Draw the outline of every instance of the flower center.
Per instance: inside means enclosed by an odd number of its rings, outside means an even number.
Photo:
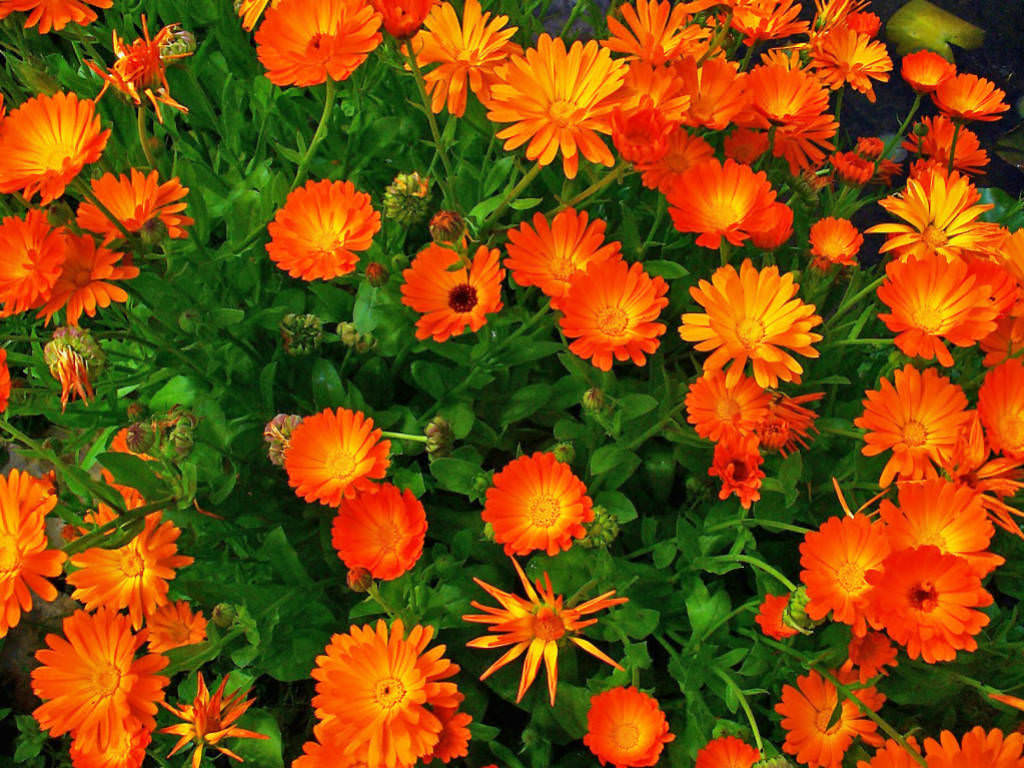
[[[470,312],[478,303],[478,299],[476,289],[471,285],[465,283],[453,287],[449,293],[448,300],[449,307],[455,312],[460,313]]]
[[[120,684],[121,678],[121,672],[116,666],[108,662],[94,669],[92,677],[92,686],[93,692],[103,698],[111,697],[117,690]]]
[[[921,236],[923,240],[930,248],[935,249],[946,246],[948,242],[948,238],[946,234],[943,230],[932,225],[929,225],[922,231]]]
[[[406,689],[400,680],[396,678],[387,678],[378,682],[375,687],[373,697],[378,706],[386,710],[390,710],[401,704],[406,696]]]
[[[618,307],[606,307],[599,312],[596,321],[599,330],[606,335],[616,337],[623,335],[629,321],[628,315],[623,310]]]
[[[612,731],[611,738],[617,747],[622,750],[630,750],[634,748],[639,744],[640,734],[638,726],[633,723],[623,723],[614,727]]]
[[[548,114],[552,121],[563,129],[574,123],[574,119],[577,109],[576,105],[571,102],[561,99],[553,102],[549,107]]]
[[[929,581],[925,581],[915,585],[910,589],[909,596],[909,600],[912,606],[917,609],[925,612],[929,612],[935,609],[938,603],[938,594],[933,584]]]
[[[120,553],[119,568],[126,577],[131,578],[138,577],[142,575],[145,569],[145,562],[135,547],[130,546],[124,548]]]
[[[324,43],[325,33],[317,32],[311,38],[307,47],[307,53],[311,55],[320,53]]]
[[[789,425],[785,420],[778,417],[768,416],[758,427],[756,431],[762,445],[766,448],[776,450],[785,446],[789,439],[790,430]]]
[[[10,574],[19,570],[21,565],[21,554],[18,547],[18,543],[15,537],[9,534],[0,533],[0,574]]]
[[[562,637],[565,633],[565,627],[561,617],[549,608],[541,608],[539,613],[533,617],[533,633],[535,637],[546,642],[556,641]]]
[[[528,508],[528,513],[531,521],[535,526],[545,528],[549,527],[554,524],[558,518],[560,510],[560,505],[558,501],[555,497],[546,495],[540,495],[534,497],[530,502]]]
[[[568,282],[570,277],[578,270],[571,256],[560,256],[552,257],[549,263],[549,269],[552,276],[556,279],[563,282]]]
[[[731,476],[734,481],[738,483],[743,483],[749,478],[750,474],[748,465],[745,461],[738,459],[732,459],[729,464],[732,470]]]
[[[397,549],[402,537],[402,532],[399,527],[391,520],[382,520],[377,529],[377,544],[383,550],[393,551]]]
[[[917,447],[925,443],[928,437],[926,428],[919,421],[911,420],[904,425],[903,432],[904,443],[909,447]]]
[[[733,398],[721,398],[716,402],[715,409],[716,416],[723,421],[731,421],[740,413],[741,409],[737,401]]]
[[[747,350],[751,350],[764,341],[766,335],[764,324],[759,320],[755,318],[748,318],[741,321],[737,326],[736,331],[736,335],[741,345]]]
[[[915,308],[912,314],[912,319],[916,326],[926,333],[934,335],[938,333],[942,328],[944,324],[944,316],[939,310],[931,306],[926,305]]]
[[[347,480],[354,472],[356,468],[356,462],[354,457],[350,453],[343,451],[338,451],[328,456],[326,463],[328,471],[339,480]]]
[[[852,594],[861,592],[865,587],[864,570],[858,563],[852,562],[846,562],[836,571],[836,580],[841,588],[846,592]]]

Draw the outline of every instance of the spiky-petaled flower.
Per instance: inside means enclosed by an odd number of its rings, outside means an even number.
[[[61,402],[63,412],[69,399],[75,394],[87,404],[93,393],[89,375],[97,376],[101,373],[105,362],[105,355],[88,331],[73,327],[62,327],[55,330],[51,341],[43,349],[44,360],[52,376],[61,382],[62,387]]]

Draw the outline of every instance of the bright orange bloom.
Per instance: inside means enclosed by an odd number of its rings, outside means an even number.
[[[53,288],[50,298],[40,310],[37,317],[44,317],[47,325],[58,310],[64,309],[67,324],[77,327],[83,312],[90,317],[95,316],[97,308],[105,308],[113,302],[123,303],[127,301],[128,295],[122,288],[108,281],[133,279],[139,275],[139,269],[130,263],[130,257],[124,264],[120,263],[125,254],[98,246],[91,235],[80,236],[68,234],[66,238],[66,255],[61,274]]]
[[[870,761],[858,761],[857,768],[918,768],[920,765],[902,745],[891,739],[887,739],[883,745],[879,747]],[[920,755],[920,748],[914,736],[910,735],[904,740]]]
[[[876,37],[881,28],[881,20],[879,16],[870,12],[852,12],[846,18],[846,24],[851,29],[870,38]]]
[[[557,682],[557,663],[558,643],[563,637],[592,655],[619,670],[623,668],[586,639],[576,635],[584,628],[596,623],[598,619],[582,619],[585,615],[629,601],[624,597],[613,597],[615,590],[608,591],[573,608],[563,608],[563,596],[555,596],[548,575],[544,574],[544,584],[537,578],[535,590],[516,560],[511,559],[527,594],[529,601],[500,590],[474,577],[474,581],[501,604],[501,608],[488,606],[473,601],[470,605],[486,613],[462,616],[464,621],[489,625],[492,633],[467,642],[468,647],[489,649],[513,646],[481,675],[481,681],[526,653],[516,701],[520,701],[536,677],[543,659],[546,669],[550,702],[554,707]]]
[[[472,720],[471,716],[452,707],[435,707],[433,711],[442,724],[442,729],[438,741],[430,755],[423,758],[424,765],[429,765],[435,758],[446,764],[455,758],[468,756],[468,743],[471,737],[470,731],[467,727]]]
[[[886,666],[896,666],[898,653],[886,635],[878,632],[869,631],[864,635],[859,637],[855,635],[851,638],[848,648],[849,663],[858,669],[857,679],[863,684],[878,675],[887,675]]]
[[[681,126],[677,126],[668,133],[666,140],[666,153],[656,161],[635,163],[635,170],[642,174],[642,184],[649,189],[657,188],[665,195],[679,184],[682,176],[688,169],[714,157],[714,150],[706,140],[691,133]]]
[[[710,741],[698,751],[694,768],[749,768],[761,758],[760,751],[740,739],[733,736],[721,736]]]
[[[66,556],[62,551],[48,548],[45,520],[56,504],[57,498],[50,483],[13,468],[6,477],[0,475],[0,638],[5,637],[10,629],[18,625],[23,611],[32,611],[32,592],[45,602],[56,599],[57,591],[47,579],[60,576]]]
[[[91,749],[82,749],[78,741],[73,738],[70,749],[72,768],[141,768],[147,754],[146,750],[150,744],[152,736],[151,731],[141,727],[133,732],[125,730],[102,752]]]
[[[732,6],[731,27],[744,35],[743,41],[745,45],[751,46],[759,42],[797,35],[807,34],[808,22],[798,19],[802,6],[795,0],[743,0],[743,2],[728,3]]]
[[[675,736],[669,732],[669,725],[655,698],[632,687],[617,687],[591,697],[587,718],[587,732],[582,739],[584,743],[598,759],[603,767],[607,762],[618,768],[631,767],[654,766],[658,761],[665,744],[674,740]]]
[[[148,647],[151,652],[164,652],[171,649],[203,642],[206,638],[206,628],[207,622],[201,611],[193,613],[188,601],[175,601],[157,609],[146,618],[146,625],[149,630]]]
[[[617,110],[626,113],[641,109],[651,108],[657,111],[664,121],[674,126],[683,120],[690,105],[690,95],[684,91],[684,83],[673,67],[656,67],[642,61],[637,60],[630,62],[621,90],[616,94]]]
[[[11,385],[10,372],[7,363],[7,353],[6,349],[0,349],[0,413],[6,411],[8,406],[11,392]]]
[[[688,422],[694,425],[697,435],[719,443],[728,433],[743,436],[752,434],[757,426],[768,414],[771,396],[753,380],[743,375],[732,385],[728,385],[721,369],[707,372],[690,384],[685,400]]]
[[[923,117],[918,124],[928,132],[923,136],[918,136],[912,129],[901,145],[910,152],[917,153],[926,158],[936,160],[941,167],[948,167],[950,150],[955,129],[954,123],[943,114],[932,117]],[[958,132],[955,148],[954,169],[967,173],[979,174],[984,172],[984,167],[988,165],[989,159],[987,152],[981,148],[977,134],[962,126]]]
[[[855,151],[863,157],[873,160],[880,158],[884,150],[884,144],[879,137],[859,137],[855,146]]]
[[[856,426],[868,430],[862,452],[865,456],[874,456],[892,448],[893,453],[883,469],[879,483],[884,488],[891,484],[894,477],[903,480],[915,480],[936,476],[934,464],[944,462],[956,443],[960,428],[968,419],[966,396],[960,388],[931,368],[921,372],[909,364],[894,373],[895,386],[886,379],[881,380],[880,390],[867,390],[864,414],[853,421]]]
[[[758,271],[749,259],[745,259],[738,272],[729,264],[716,270],[710,283],[704,280],[690,289],[691,295],[707,312],[683,314],[679,334],[684,341],[696,342],[697,350],[713,352],[704,362],[704,372],[719,370],[731,362],[726,383],[733,386],[738,381],[748,360],[752,361],[754,378],[761,387],[776,387],[779,380],[799,382],[803,370],[799,363],[783,349],[788,348],[807,357],[817,357],[818,353],[811,345],[822,338],[809,330],[822,323],[813,306],[794,298],[799,287],[793,280],[793,272],[782,276],[774,265]]]
[[[340,558],[349,569],[365,567],[375,579],[390,580],[397,578],[412,568],[422,555],[424,539],[427,529],[427,517],[422,503],[407,489],[403,492],[390,483],[384,483],[374,489],[358,493],[354,497],[342,499],[332,526],[332,543]]]
[[[751,503],[760,499],[760,487],[765,474],[761,468],[763,457],[760,452],[758,438],[754,434],[741,436],[727,433],[715,446],[712,465],[708,470],[709,476],[718,477],[722,483],[718,498],[725,501],[732,493],[738,497],[743,508],[748,510]]]
[[[941,731],[939,743],[929,737],[925,739],[924,744],[928,768],[965,768],[969,766],[984,766],[988,768],[1024,768],[1024,735],[1018,732],[1005,735],[998,728],[986,732],[981,726],[977,726],[970,731],[964,734],[959,743],[950,731]]]
[[[775,711],[783,716],[782,727],[787,731],[783,751],[794,756],[797,761],[811,768],[840,768],[845,753],[856,736],[871,745],[878,746],[883,742],[877,734],[877,724],[866,718],[857,704],[845,698],[841,700],[835,686],[813,670],[806,675],[797,678],[797,688],[787,685],[783,686],[781,700],[775,707]],[[861,703],[876,712],[887,699],[873,687],[856,689],[854,694]]]
[[[840,180],[850,185],[861,186],[871,181],[875,171],[875,165],[873,161],[866,158],[855,152],[834,153],[829,159]]]
[[[775,391],[770,397],[770,401],[765,415],[755,426],[754,431],[758,438],[762,449],[778,451],[783,457],[799,448],[807,448],[806,440],[810,431],[817,431],[814,425],[818,414],[800,404],[819,400],[824,396],[824,392],[812,393],[791,397]]]
[[[366,758],[368,751],[368,744],[350,753],[344,753],[349,744],[337,727],[337,718],[330,716],[326,719],[315,723],[313,727],[314,741],[308,741],[303,744],[303,754],[293,761],[291,768],[367,768]]]
[[[660,110],[655,107],[649,98],[644,100],[642,106],[628,110],[617,108],[613,111],[611,123],[613,142],[621,157],[631,163],[657,163],[668,151],[668,136],[678,127],[667,121]]]
[[[724,165],[713,159],[690,168],[680,176],[666,194],[670,206],[669,211],[676,229],[682,232],[700,233],[696,240],[697,244],[707,248],[719,249],[723,236],[731,244],[739,246],[755,232],[771,228],[776,212],[773,207],[776,195],[764,171],[756,173],[748,166],[727,159]]]
[[[533,226],[524,221],[519,228],[508,231],[507,257],[505,264],[517,284],[523,286],[536,286],[551,299],[552,308],[561,309],[568,293],[571,277],[587,270],[592,263],[621,259],[620,243],[616,241],[605,243],[606,222],[598,218],[589,221],[587,212],[576,210],[570,207],[556,215],[549,223],[542,213],[533,214]]]
[[[167,757],[172,756],[191,741],[196,744],[191,761],[192,768],[199,768],[205,747],[214,747],[221,753],[241,762],[242,758],[226,748],[218,745],[224,738],[242,738],[269,739],[266,735],[237,727],[233,723],[248,710],[255,700],[244,700],[249,691],[237,690],[225,698],[224,694],[229,675],[224,676],[217,690],[211,698],[201,672],[197,672],[197,694],[192,704],[181,705],[176,708],[161,702],[161,706],[185,722],[160,729],[159,733],[168,733],[181,737]]]
[[[761,229],[751,229],[750,234],[750,241],[753,246],[762,250],[776,250],[789,240],[793,233],[793,226],[794,216],[793,209],[781,202],[776,202],[771,205],[766,215],[767,226]]]
[[[609,50],[626,54],[626,60],[640,60],[659,67],[683,55],[700,56],[705,48],[712,31],[700,25],[688,25],[690,18],[686,3],[673,6],[666,0],[636,0],[618,7],[625,24],[610,15],[607,20],[611,36],[600,44]]]
[[[809,237],[813,258],[810,266],[823,271],[834,265],[853,267],[857,265],[856,257],[863,243],[863,236],[848,219],[827,217],[814,223],[810,228]]]
[[[0,19],[5,18],[12,12],[29,12],[24,27],[28,28],[38,25],[39,34],[48,34],[51,30],[56,31],[63,30],[69,22],[84,26],[89,24],[97,19],[97,14],[90,6],[101,8],[110,8],[114,0],[4,0],[0,5]]]
[[[833,90],[838,90],[848,82],[854,90],[861,92],[873,103],[876,99],[871,81],[888,82],[893,65],[883,42],[872,40],[868,35],[859,33],[847,27],[839,27],[816,39],[812,47],[811,65],[819,78]]]
[[[242,26],[247,31],[251,31],[268,5],[278,5],[281,0],[239,0],[236,10],[238,15],[242,20]]]
[[[44,360],[52,377],[60,381],[62,387],[61,398],[62,414],[68,401],[77,395],[86,406],[94,394],[89,377],[90,367],[101,368],[103,364],[102,352],[86,331],[71,327],[56,328],[52,338],[44,347],[43,352]]]
[[[978,394],[978,412],[985,429],[988,440],[993,450],[1013,459],[1024,459],[1024,362],[1019,358],[1011,358],[988,372]]]
[[[328,77],[337,81],[345,81],[383,40],[379,30],[383,18],[366,0],[282,0],[267,11],[265,20],[255,34],[258,58],[267,70],[267,79],[279,86],[310,86],[324,83]]]
[[[12,193],[20,190],[29,202],[39,192],[41,205],[46,205],[63,194],[66,187],[78,174],[84,166],[99,159],[110,135],[110,129],[102,130],[93,100],[80,100],[75,93],[58,92],[51,97],[41,94],[24,102],[0,122],[0,193]]]
[[[784,622],[784,614],[792,596],[788,593],[780,596],[766,594],[760,606],[755,620],[765,635],[779,641],[798,634],[798,630]]]
[[[182,213],[186,208],[185,197],[190,189],[182,187],[177,177],[160,185],[156,170],[147,174],[132,168],[130,177],[123,175],[115,177],[111,172],[91,182],[93,193],[122,224],[130,232],[140,232],[146,235],[154,233],[162,225],[166,230],[167,236],[173,239],[185,238],[187,234],[184,228],[192,225],[194,220]],[[121,232],[92,202],[84,201],[78,207],[76,222],[81,228],[102,236],[105,245],[122,236]]]
[[[402,273],[405,282],[401,287],[402,303],[422,315],[416,322],[416,339],[432,338],[438,342],[447,341],[450,337],[464,333],[468,327],[474,333],[486,324],[487,315],[502,310],[501,283],[505,276],[505,270],[500,268],[499,251],[480,245],[470,262],[451,249],[432,243],[415,257],[409,268]]]
[[[454,7],[448,1],[432,8],[424,23],[424,28],[413,41],[419,67],[427,67],[436,63],[437,67],[424,74],[426,88],[431,97],[431,110],[438,114],[447,103],[448,112],[460,118],[465,112],[468,86],[481,99],[485,98],[491,84],[494,80],[494,69],[506,60],[516,44],[510,42],[518,27],[505,27],[509,20],[508,15],[496,15],[492,20],[490,12],[482,13],[479,0],[466,0],[461,21]]]
[[[123,740],[125,732],[134,733],[140,729],[153,730],[158,701],[162,701],[169,678],[155,674],[168,665],[168,659],[158,653],[136,658],[135,653],[145,641],[145,633],[132,634],[128,617],[101,605],[94,615],[80,609],[62,621],[65,638],[54,634],[46,635],[47,648],[37,651],[35,655],[40,664],[31,674],[33,692],[44,702],[32,712],[41,727],[55,737],[71,731],[81,751],[103,751]]]
[[[638,366],[646,365],[645,354],[654,354],[667,327],[655,321],[667,303],[668,284],[659,276],[652,278],[644,271],[641,262],[630,265],[620,259],[609,259],[591,264],[586,271],[572,276],[569,290],[562,304],[564,314],[559,323],[564,336],[575,340],[569,346],[570,351],[604,371],[611,370],[613,357],[620,362],[629,359]]]
[[[487,490],[482,519],[493,526],[495,543],[503,544],[506,555],[524,555],[540,549],[551,557],[571,547],[574,539],[583,538],[586,534],[583,524],[594,520],[592,502],[583,483],[574,475],[569,466],[557,460],[553,453],[537,452],[530,456],[522,456],[510,462],[493,477],[493,486]]]
[[[823,620],[831,610],[833,620],[851,625],[855,635],[863,635],[866,630],[866,612],[870,588],[866,578],[867,572],[880,566],[890,551],[890,545],[884,527],[861,514],[850,517],[831,517],[822,524],[817,531],[808,532],[800,546],[801,558],[801,581],[807,588],[808,602],[806,608],[808,616],[815,621]]]
[[[923,658],[926,663],[954,660],[957,650],[973,651],[978,647],[974,637],[991,619],[978,609],[991,605],[993,598],[981,585],[980,579],[967,560],[929,545],[895,552],[887,557],[878,569],[870,571],[866,577],[871,586],[869,613],[872,626],[877,629],[884,629],[891,638],[905,647],[911,659]]]
[[[265,246],[271,260],[291,276],[309,281],[317,279],[329,280],[353,272],[359,259],[358,252],[367,250],[381,227],[380,214],[372,208],[370,195],[356,190],[351,181],[310,181],[289,194],[283,207],[278,210],[268,228],[271,240]]]
[[[901,77],[918,93],[923,94],[932,93],[941,85],[956,75],[956,66],[940,55],[931,51],[922,50],[903,57],[901,61]]]
[[[418,32],[428,14],[438,2],[438,0],[370,0],[371,5],[382,15],[384,29],[392,36],[400,40],[407,40]]]
[[[1001,114],[1011,108],[1004,100],[1006,94],[989,80],[970,74],[961,73],[942,82],[931,94],[936,107],[948,117],[963,120],[994,121],[1000,119]]]
[[[440,740],[444,725],[431,708],[457,708],[462,699],[454,682],[442,682],[459,672],[459,667],[443,657],[445,645],[427,649],[434,628],[415,625],[406,639],[403,621],[395,619],[390,631],[383,620],[378,620],[375,630],[371,625],[351,626],[348,634],[335,634],[323,655],[317,657],[312,676],[317,682],[313,704],[317,718],[330,722],[329,730],[335,731],[338,745],[345,745],[336,757],[342,759],[364,753],[366,764],[383,768],[398,768],[410,765],[430,755]]]
[[[528,142],[526,157],[542,166],[550,165],[561,150],[564,174],[571,179],[576,177],[580,153],[589,161],[612,167],[615,159],[598,134],[610,134],[610,115],[616,104],[613,97],[622,85],[627,67],[624,61],[613,61],[608,52],[593,41],[587,43],[575,42],[567,52],[563,40],[542,33],[535,48],[528,49],[524,56],[512,55],[509,62],[496,70],[497,78],[490,90],[487,118],[494,122],[514,123],[495,134],[505,141],[504,149],[513,150]]]
[[[738,72],[738,65],[723,58],[708,59],[698,66],[695,57],[686,57],[673,66],[684,85],[684,92],[690,96],[690,106],[682,121],[687,125],[707,128],[714,131],[723,130],[748,105],[747,74]]]
[[[292,433],[284,463],[290,486],[294,488],[298,496],[308,502],[317,501],[328,506],[338,506],[343,498],[353,498],[357,492],[371,490],[376,486],[372,481],[383,477],[389,464],[390,441],[381,439],[381,429],[374,429],[374,421],[361,412],[340,408],[336,410],[327,409],[317,414],[305,417]]]
[[[996,701],[1011,707],[1024,711],[1024,699],[1006,694],[994,693],[987,693],[988,697]]]
[[[24,218],[5,217],[0,225],[0,300],[3,304],[0,317],[8,317],[39,306],[48,300],[60,274],[66,255],[66,230],[60,228],[52,229],[45,213],[33,208],[27,212]]]
[[[726,136],[723,142],[723,150],[726,157],[734,160],[739,163],[751,165],[757,161],[769,148],[770,144],[767,132],[755,129],[745,128],[737,128]]]

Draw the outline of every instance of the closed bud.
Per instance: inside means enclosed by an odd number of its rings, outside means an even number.
[[[574,446],[571,442],[559,442],[553,448],[552,453],[558,461],[568,464],[570,464],[574,461],[576,454]]]
[[[454,440],[453,432],[448,421],[440,416],[436,416],[429,423],[423,432],[427,438],[426,449],[430,458],[440,458],[446,456],[450,453]]]
[[[430,235],[436,244],[454,244],[461,240],[466,233],[466,224],[464,218],[456,211],[441,210],[434,215],[429,224]]]
[[[810,599],[804,586],[800,586],[790,594],[789,602],[783,612],[782,620],[784,624],[804,634],[810,634],[816,626],[820,625],[824,621],[815,621],[809,617],[805,609]]]
[[[617,519],[605,507],[598,505],[593,507],[594,517],[592,522],[585,525],[587,535],[578,543],[585,548],[607,547],[612,543],[619,533],[619,525]]]
[[[177,24],[171,26],[171,36],[159,47],[159,57],[165,62],[191,55],[196,51],[197,43],[195,36],[191,31],[178,28]]]
[[[282,318],[280,329],[285,353],[291,356],[301,356],[310,354],[318,349],[322,341],[323,333],[322,322],[316,315],[289,313]]]
[[[365,271],[365,276],[370,285],[374,287],[381,287],[385,285],[389,278],[389,273],[386,267],[381,263],[374,261],[367,265]]]
[[[927,125],[921,122],[919,122],[914,125],[912,130],[914,134],[919,137],[924,137],[928,135],[929,129]]]
[[[234,605],[226,603],[219,603],[214,608],[211,615],[211,619],[216,626],[223,629],[228,629],[233,626],[237,615],[237,611]]]
[[[152,424],[148,422],[135,422],[128,426],[125,438],[125,443],[129,450],[135,453],[146,453],[152,448],[156,438],[155,431]]]
[[[605,399],[603,391],[598,388],[594,387],[587,390],[582,397],[582,405],[584,412],[591,413],[597,413],[603,410],[605,406]]]
[[[416,172],[399,174],[395,179],[386,189],[383,202],[383,211],[386,218],[391,219],[404,226],[410,226],[423,220],[429,212],[429,191],[430,181]]]
[[[270,462],[277,466],[283,466],[285,454],[287,450],[292,432],[302,422],[302,416],[282,413],[275,416],[271,421],[266,424],[264,431],[264,439],[268,445],[268,455]]]
[[[168,435],[168,445],[172,448],[174,456],[170,458],[183,459],[190,453],[195,441],[194,434],[195,422],[194,418],[182,418],[174,425]]]
[[[353,347],[356,352],[362,354],[372,350],[376,348],[377,344],[376,338],[369,334],[358,334],[358,336]]]
[[[373,578],[371,574],[366,568],[359,567],[349,569],[346,579],[349,589],[355,592],[362,593],[368,592],[373,583]]]
[[[340,322],[336,328],[336,332],[342,344],[348,347],[354,347],[360,335],[356,329],[354,323],[350,322]]]
[[[161,217],[155,216],[144,223],[138,233],[143,244],[148,247],[151,247],[159,244],[167,239],[167,228]]]
[[[754,763],[752,768],[795,768],[794,764],[786,758],[781,756],[771,758],[766,758]]]

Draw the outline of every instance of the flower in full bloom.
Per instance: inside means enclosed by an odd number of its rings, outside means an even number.
[[[357,492],[374,489],[373,481],[383,477],[389,464],[390,441],[381,439],[381,429],[374,429],[374,421],[361,412],[340,408],[336,410],[327,409],[317,414],[305,417],[292,433],[285,455],[285,466],[290,486],[296,490],[296,494],[308,502],[318,501],[329,506],[338,506],[343,498],[352,498]]]
[[[555,596],[549,578],[545,572],[544,583],[537,579],[535,590],[516,560],[511,559],[527,594],[529,601],[500,590],[474,577],[474,581],[500,603],[501,607],[486,606],[475,601],[470,605],[486,613],[462,616],[465,621],[490,625],[491,634],[476,638],[467,643],[469,647],[490,649],[513,646],[481,675],[481,681],[526,653],[516,701],[520,701],[536,677],[543,659],[546,669],[550,702],[554,707],[557,682],[557,657],[559,641],[564,638],[604,662],[618,669],[623,668],[586,639],[578,635],[580,630],[595,623],[596,619],[581,618],[605,608],[628,602],[628,597],[613,597],[615,590],[608,591],[573,608],[563,608],[563,596]]]
[[[765,474],[761,467],[763,457],[759,450],[759,442],[757,436],[753,434],[740,436],[733,433],[725,435],[715,446],[712,465],[708,470],[709,476],[718,477],[723,484],[719,492],[719,499],[724,500],[735,493],[744,509],[749,509],[751,503],[760,499],[760,487]]]
[[[625,3],[618,8],[625,24],[613,16],[608,17],[609,38],[600,43],[609,50],[626,54],[626,60],[640,60],[658,68],[683,55],[700,56],[711,34],[710,30],[698,24],[689,25],[689,10],[686,3],[671,4],[666,0],[635,0],[635,3]]]
[[[833,90],[837,90],[847,83],[854,89],[862,93],[874,104],[876,98],[871,81],[888,82],[893,65],[884,44],[847,27],[837,27],[816,39],[812,47],[811,65],[823,82]]]
[[[901,61],[901,77],[918,93],[924,94],[931,93],[943,83],[955,76],[956,72],[955,66],[940,55],[931,51],[924,50],[904,56]]]
[[[800,3],[795,0],[745,0],[732,5],[731,27],[743,35],[744,44],[750,46],[762,41],[777,39],[793,35],[807,34],[808,22],[798,18],[801,8]]]
[[[681,126],[676,126],[669,131],[666,140],[666,152],[657,160],[636,163],[633,168],[641,174],[642,183],[646,187],[652,189],[656,188],[666,195],[680,183],[682,176],[688,169],[714,157],[714,150],[706,140],[690,132]]]
[[[504,545],[506,555],[524,555],[536,550],[541,550],[552,556],[571,547],[574,540],[586,536],[584,525],[594,519],[591,500],[586,491],[586,486],[574,475],[569,466],[557,460],[553,453],[537,452],[530,456],[522,456],[512,461],[493,477],[493,487],[487,490],[482,519],[493,526],[495,542]]]
[[[145,174],[133,168],[129,176],[108,173],[91,182],[92,192],[129,232],[152,233],[161,225],[166,229],[167,236],[175,240],[187,237],[185,227],[193,225],[193,220],[182,213],[186,208],[185,197],[189,191],[188,187],[183,187],[177,177],[160,184],[156,170]],[[80,227],[104,238],[104,244],[121,237],[122,233],[98,207],[89,201],[83,201],[78,208],[76,220]]]
[[[978,412],[985,429],[986,435],[993,450],[1013,459],[1024,459],[1024,362],[1019,358],[1011,358],[987,372],[978,394]]]
[[[278,210],[268,228],[270,239],[266,246],[270,259],[291,276],[309,281],[317,279],[329,280],[353,272],[359,259],[358,252],[367,250],[381,227],[380,214],[372,208],[370,195],[356,190],[351,181],[308,181],[288,195],[285,205]]]
[[[967,766],[985,766],[989,768],[1024,768],[1024,734],[1017,732],[1005,735],[998,729],[987,731],[980,726],[975,726],[958,741],[952,733],[945,730],[940,733],[939,742],[929,737],[924,740],[925,752],[928,768],[963,768]]]
[[[962,126],[956,132],[956,127],[951,119],[943,115],[923,117],[918,124],[926,131],[922,137],[913,130],[909,132],[902,145],[906,149],[925,158],[936,161],[940,166],[948,168],[951,147],[955,154],[953,169],[966,173],[982,174],[989,161],[988,153],[981,147],[977,134]],[[952,140],[955,131],[957,136],[955,147]]]
[[[395,579],[412,568],[421,556],[427,527],[427,517],[422,503],[407,489],[403,492],[390,483],[384,483],[376,488],[358,493],[354,497],[342,499],[332,526],[332,543],[340,558],[349,569],[364,568],[376,579],[385,580]]]
[[[753,380],[743,375],[731,386],[727,384],[724,373],[720,370],[712,370],[690,384],[685,400],[689,423],[693,424],[698,435],[716,442],[720,441],[728,434],[733,433],[743,436],[752,434],[758,424],[768,413],[771,396]]]
[[[32,208],[23,218],[5,217],[0,226],[0,317],[6,317],[38,307],[49,299],[53,288],[59,278],[66,255],[67,242],[64,228],[51,228],[45,212]]]
[[[675,736],[670,732],[667,720],[655,698],[633,687],[617,687],[591,697],[587,718],[587,731],[583,738],[584,743],[598,759],[602,766],[609,763],[620,768],[627,766],[633,767],[654,766],[658,761],[665,744],[674,740]]]
[[[487,322],[487,315],[502,310],[501,284],[506,272],[500,265],[498,250],[480,246],[471,260],[466,260],[453,249],[430,243],[412,262],[409,268],[403,271],[404,282],[401,287],[402,303],[422,315],[416,322],[416,337],[420,339],[432,338],[440,343],[469,329],[475,333]]]
[[[148,640],[148,647],[151,652],[161,653],[171,649],[203,642],[206,638],[206,620],[201,611],[193,612],[188,602],[183,600],[169,603],[155,610],[146,619],[146,625],[149,631]]]
[[[848,646],[849,666],[857,668],[858,680],[862,685],[878,675],[888,675],[887,666],[896,666],[898,653],[886,635],[873,631],[869,631],[862,636],[853,635]]]
[[[684,124],[695,127],[702,127],[717,131],[725,129],[748,104],[747,75],[738,71],[738,64],[723,58],[711,58],[698,65],[694,57],[684,57],[672,67],[683,83],[683,92],[690,96],[690,105],[683,119]]]
[[[755,620],[764,634],[777,640],[782,640],[796,635],[799,631],[784,621],[785,610],[789,604],[791,596],[787,594],[778,596],[766,594],[760,606]]]
[[[760,751],[737,737],[731,736],[721,736],[710,741],[698,751],[694,768],[751,768],[761,757]]]
[[[863,243],[863,236],[848,219],[826,217],[814,223],[810,228],[809,241],[811,246],[812,266],[823,271],[834,265],[845,266],[857,266],[856,257]]]
[[[41,94],[24,102],[0,122],[0,193],[12,193],[20,190],[29,202],[38,192],[42,206],[63,195],[66,187],[86,165],[99,159],[110,135],[110,129],[102,130],[93,100],[81,100],[75,93],[58,92],[52,96]]]
[[[110,281],[131,279],[139,276],[139,271],[122,252],[110,250],[97,244],[91,235],[75,235],[69,234],[65,236],[66,250],[61,273],[52,290],[49,299],[41,308],[37,316],[44,317],[47,325],[58,311],[64,310],[67,324],[77,327],[82,314],[94,317],[98,308],[105,308],[113,302],[123,303],[127,301],[128,295],[123,288]]]
[[[110,8],[114,0],[4,0],[0,5],[0,19],[5,18],[12,12],[29,12],[24,24],[26,29],[37,25],[39,34],[47,34],[51,31],[62,31],[70,22],[83,26],[90,24],[97,19],[97,15],[91,6],[98,8]]]
[[[972,74],[961,73],[945,80],[931,93],[932,100],[940,111],[947,116],[954,119],[965,120],[994,121],[1000,119],[1001,114],[1010,109],[1010,105],[1004,101],[1006,94],[990,81]]]
[[[569,346],[570,351],[582,358],[590,360],[598,369],[611,370],[613,358],[620,361],[630,360],[641,367],[646,361],[645,354],[652,354],[658,347],[666,326],[655,321],[667,303],[668,284],[659,276],[652,278],[645,272],[640,262],[629,265],[621,259],[608,259],[590,265],[587,270],[572,276],[569,289],[562,304],[561,330],[569,339],[575,339]]]

